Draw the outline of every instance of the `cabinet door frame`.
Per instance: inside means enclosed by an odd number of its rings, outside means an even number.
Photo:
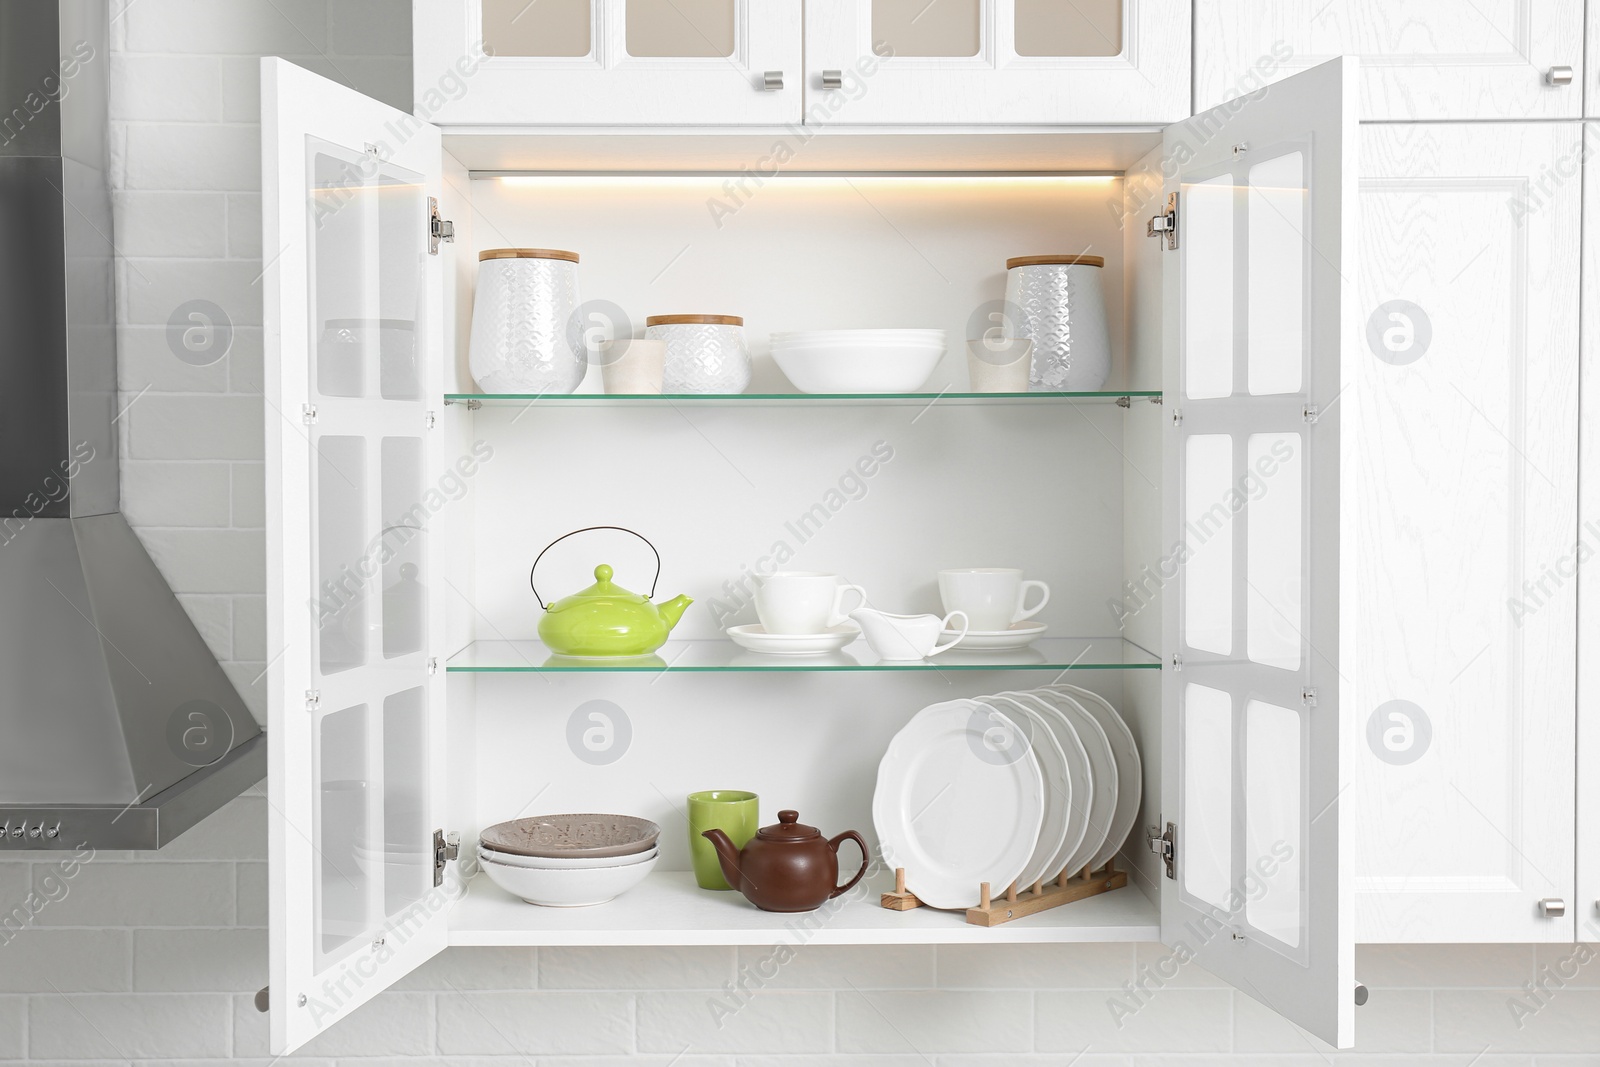
[[[1161,926],[1166,945],[1337,1048],[1354,1041],[1354,960],[1351,825],[1342,808],[1352,734],[1341,718],[1341,584],[1343,580],[1342,375],[1351,340],[1356,254],[1356,60],[1340,58],[1301,74],[1279,86],[1167,129],[1162,150],[1166,193],[1178,195],[1177,248],[1164,252],[1165,407],[1163,543],[1181,545],[1174,594],[1164,598],[1162,797],[1174,830],[1175,873],[1161,880]],[[1270,313],[1293,297],[1268,293],[1260,327],[1249,298],[1257,275],[1248,269],[1258,241],[1288,242],[1301,265],[1301,312],[1291,323]],[[1269,594],[1251,580],[1253,560],[1272,558],[1271,533],[1294,528],[1299,571],[1295,594]],[[1253,393],[1255,328],[1277,343],[1296,336],[1302,361],[1292,389],[1282,360],[1262,360],[1280,379]],[[1199,501],[1188,499],[1190,444],[1222,438],[1225,451]],[[1292,839],[1259,840],[1252,813],[1295,811]],[[1226,355],[1205,385],[1188,374],[1190,348],[1207,342]],[[1227,597],[1228,615],[1188,621],[1188,606]],[[1275,475],[1248,454],[1253,435],[1272,439]],[[1253,168],[1299,157],[1296,179],[1270,170],[1252,187]],[[1293,777],[1284,777],[1269,757],[1293,745],[1299,762]],[[1295,791],[1294,807],[1261,803],[1256,787]],[[1226,292],[1200,292],[1198,280],[1227,271]],[[1278,635],[1270,642],[1249,626],[1258,615]],[[1304,182],[1305,197],[1285,196],[1284,181]],[[1223,315],[1230,326],[1218,334],[1198,334]],[[1226,299],[1230,306],[1213,315],[1202,301]],[[1282,732],[1282,711],[1294,716],[1293,735]],[[1273,489],[1289,493],[1290,522]],[[1270,545],[1261,557],[1251,551],[1257,535]],[[1187,315],[1190,300],[1202,300],[1198,318]],[[1296,649],[1291,667],[1284,630]],[[1206,777],[1225,758],[1227,772]]]
[[[496,57],[483,53],[481,0],[428,0],[413,5],[414,107],[421,118],[442,125],[635,126],[658,125],[779,125],[801,121],[801,0],[736,0],[733,55],[725,57],[632,57],[626,50],[626,0],[591,0],[591,51],[584,57]],[[777,92],[762,90],[766,71],[781,71],[784,84]]]
[[[929,125],[1160,123],[1178,121],[1190,115],[1190,4],[1158,0],[1124,0],[1122,52],[1101,57],[1019,57],[1014,48],[1014,0],[980,0],[980,46],[974,57],[882,56],[873,49],[871,0],[805,0],[806,123],[811,124],[863,125]],[[841,70],[844,86],[831,90],[823,88],[823,71]]]
[[[1338,17],[1370,29],[1386,16],[1384,0],[1197,0],[1194,30],[1195,109],[1213,106],[1343,53],[1363,59],[1359,100],[1363,121],[1395,121],[1577,118],[1582,112],[1584,83],[1583,8],[1582,0],[1526,0],[1518,36],[1508,38],[1496,27],[1490,37],[1505,49],[1497,54],[1439,55],[1355,50],[1359,44],[1346,38],[1314,48],[1301,42],[1312,32],[1338,33]],[[1435,0],[1437,20],[1483,19],[1474,6],[1451,0]],[[1557,65],[1571,66],[1575,75],[1570,86],[1546,84],[1546,71]],[[1415,22],[1394,30],[1420,40],[1431,40],[1430,25]],[[1347,11],[1353,2],[1371,5],[1378,13]]]
[[[1576,941],[1600,942],[1600,565],[1591,562],[1579,570],[1578,743],[1576,747],[1577,814],[1576,897],[1569,910],[1576,925]],[[1595,547],[1600,540],[1600,374],[1589,372],[1581,375],[1580,420],[1580,543]],[[1592,280],[1600,277],[1600,167],[1591,162],[1584,167],[1583,272],[1589,282],[1582,293],[1582,361],[1587,368],[1594,368],[1600,356],[1600,287]],[[1600,121],[1584,122],[1583,135],[1588,144],[1600,143]],[[1600,11],[1590,14],[1600,26]]]
[[[428,480],[437,477],[428,406],[442,391],[443,257],[427,255],[428,198],[442,196],[442,149],[438,129],[284,60],[270,57],[261,60],[264,248],[269,248],[263,277],[267,567],[269,771],[269,1034],[273,1054],[290,1053],[440,951],[447,945],[447,914],[462,890],[458,880],[427,888],[434,829],[448,830],[445,800],[445,671],[438,669],[445,598],[427,594],[416,648],[387,653],[380,648],[384,614],[370,595],[390,558],[421,560],[424,584],[439,571],[439,538],[424,525],[419,553],[405,553],[417,534],[392,539],[377,489],[381,437],[418,440],[417,507],[426,507]],[[423,186],[411,195],[416,211],[415,399],[388,400],[363,387],[361,396],[324,396],[311,371],[314,340],[311,288],[314,234],[325,233],[348,210],[364,241],[374,242],[378,197],[360,195],[401,173]],[[362,512],[362,534],[383,527],[328,584],[353,590],[344,603],[367,602],[354,638],[368,652],[359,664],[337,673],[319,670],[325,586],[318,583],[318,442],[328,433],[360,438],[367,477],[346,494]],[[318,844],[323,807],[321,730],[330,715],[367,707],[357,751],[369,776],[359,782],[365,833],[381,827],[382,843],[374,850],[368,837],[331,856]],[[422,689],[422,710],[408,749],[422,765],[405,852],[391,852],[393,828],[373,816],[372,781],[386,782],[391,772],[370,727],[390,722],[389,697]],[[329,883],[323,863],[366,898],[361,929],[318,959],[319,902]],[[309,191],[314,140],[349,160],[350,183],[318,197]],[[393,910],[381,891],[389,877],[414,877],[417,894]],[[363,274],[356,278],[363,313],[379,308],[380,279]],[[368,261],[404,265],[405,256],[386,249]]]

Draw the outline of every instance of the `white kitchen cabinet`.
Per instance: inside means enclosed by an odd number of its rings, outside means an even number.
[[[946,0],[936,5],[914,0],[805,0],[806,122],[811,123],[868,124],[1064,124],[1173,122],[1190,115],[1190,5],[1159,0],[1086,0],[1066,5],[1047,0]]]
[[[1196,0],[1194,18],[1195,108],[1205,109],[1343,53],[1362,59],[1360,103],[1363,121],[1576,118],[1582,113],[1584,74],[1584,4],[1577,0],[1264,0]],[[1564,68],[1570,68],[1570,82],[1560,80]]]
[[[421,119],[442,124],[560,124],[584,126],[675,124],[788,124],[801,118],[801,0],[420,0],[413,8],[414,107]]]
[[[1195,123],[1095,131],[1050,127],[993,131],[819,130],[804,142],[807,170],[741,186],[733,177],[773,145],[770,132],[436,129],[282,61],[263,61],[264,239],[277,250],[265,279],[269,572],[271,792],[271,1035],[275,1053],[296,1048],[446,945],[552,945],[1062,943],[1158,939],[1340,1047],[1353,1041],[1352,830],[1342,804],[1354,738],[1342,719],[1352,486],[1342,377],[1362,328],[1351,307],[1356,266],[1354,61],[1335,61]],[[677,799],[695,788],[746,788],[824,828],[867,831],[876,765],[889,738],[918,708],[944,698],[1044,684],[1065,674],[1117,702],[1145,749],[1144,825],[1171,830],[1171,862],[1130,839],[1118,861],[1138,871],[1127,887],[989,930],[928,909],[897,913],[876,906],[889,871],[807,920],[758,912],[736,896],[694,891]],[[467,311],[479,250],[506,245],[580,250],[584,311],[626,317],[687,310],[745,315],[756,363],[751,392],[735,397],[607,399],[594,372],[572,397],[479,396],[464,369]],[[1115,375],[1102,393],[1001,398],[969,394],[959,341],[919,394],[846,399],[794,395],[768,358],[772,330],[938,322],[956,339],[992,324],[1009,255],[1063,250],[1103,255]],[[721,625],[749,617],[749,575],[775,553],[868,584],[877,604],[931,608],[934,570],[966,560],[1013,560],[1058,590],[1043,615],[1053,631],[1026,656],[956,656],[888,668],[858,650],[824,664],[752,662],[720,639]],[[552,659],[537,641],[528,567],[544,543],[598,522],[646,530],[661,550],[660,594],[699,598],[655,663],[599,666]],[[485,824],[562,809],[636,811],[663,824],[662,861],[643,885],[607,906],[570,910],[527,907],[473,874],[472,844]],[[619,536],[550,559],[539,588],[570,593],[603,560],[628,588],[647,589],[649,557]],[[606,744],[582,740],[602,720]],[[1123,575],[1146,582],[1136,603]]]
[[[1600,765],[1600,610],[1600,575],[1592,561],[1600,543],[1600,377],[1591,372],[1582,376],[1580,440],[1580,496],[1577,546],[1586,565],[1578,567],[1579,628],[1578,639],[1578,725],[1577,764],[1588,772],[1577,779],[1577,872],[1575,900],[1568,905],[1576,925],[1576,941],[1600,942],[1600,775],[1593,770]],[[1583,270],[1589,279],[1600,276],[1600,169],[1592,165],[1584,167],[1584,193]],[[1582,299],[1583,355],[1586,367],[1593,368],[1600,357],[1600,294],[1592,283],[1584,287]],[[1589,122],[1583,125],[1583,135],[1591,146],[1600,136],[1600,123]]]
[[[1579,124],[1373,125],[1362,129],[1360,312],[1367,340],[1349,369],[1344,423],[1352,438],[1356,571],[1348,605],[1355,624],[1343,667],[1347,714],[1356,737],[1357,935],[1362,942],[1572,941],[1573,932],[1574,715],[1577,641],[1576,520],[1578,469],[1580,234]],[[1564,918],[1540,906],[1545,899],[1568,903]],[[1569,177],[1549,180],[1570,159]]]

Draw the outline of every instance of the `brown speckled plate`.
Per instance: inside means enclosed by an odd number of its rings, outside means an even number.
[[[623,815],[583,813],[547,815],[513,820],[494,825],[482,831],[479,842],[487,849],[521,856],[560,858],[628,856],[654,848],[661,828],[653,822],[639,817]]]

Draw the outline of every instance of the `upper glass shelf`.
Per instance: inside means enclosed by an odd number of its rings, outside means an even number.
[[[845,393],[823,394],[789,393],[693,394],[486,394],[446,393],[446,405],[526,407],[534,403],[550,403],[568,405],[626,403],[710,403],[714,404],[747,403],[825,403],[859,401],[886,404],[910,405],[954,402],[965,403],[1004,403],[1054,401],[1078,404],[1119,404],[1126,407],[1133,399],[1160,402],[1162,392],[1147,390],[1113,390],[1090,392],[975,393],[947,391],[938,393]]]
[[[861,638],[835,653],[803,656],[752,653],[722,639],[670,641],[651,656],[613,659],[583,659],[556,655],[539,641],[475,641],[448,660],[448,673],[605,673],[931,671],[1036,670],[1160,670],[1161,660],[1141,647],[1119,637],[1092,638],[1042,638],[1026,649],[1015,651],[964,651],[957,647],[932,659],[912,661],[882,661]]]

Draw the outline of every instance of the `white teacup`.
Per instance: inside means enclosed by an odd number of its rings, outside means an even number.
[[[965,637],[969,624],[965,614],[955,610],[942,619],[936,615],[897,615],[866,608],[850,612],[850,618],[859,624],[870,647],[884,660],[915,660],[937,655],[955,646]],[[958,616],[962,619],[960,633],[946,644],[939,646],[938,641],[943,632],[951,628],[951,621]]]
[[[1049,599],[1049,586],[1040,580],[1023,580],[1023,570],[1008,568],[941,569],[938,573],[938,582],[943,606],[947,612],[961,611],[966,615],[974,632],[999,632],[1035,615],[1045,607]],[[1024,605],[1029,588],[1037,588],[1042,594],[1031,608]]]
[[[850,615],[843,606],[846,595],[853,592],[860,598],[855,608],[865,607],[868,593],[860,586],[840,583],[837,575],[822,572],[780,571],[766,577],[755,593],[757,615],[764,630],[773,634],[821,634],[844,623]]]

